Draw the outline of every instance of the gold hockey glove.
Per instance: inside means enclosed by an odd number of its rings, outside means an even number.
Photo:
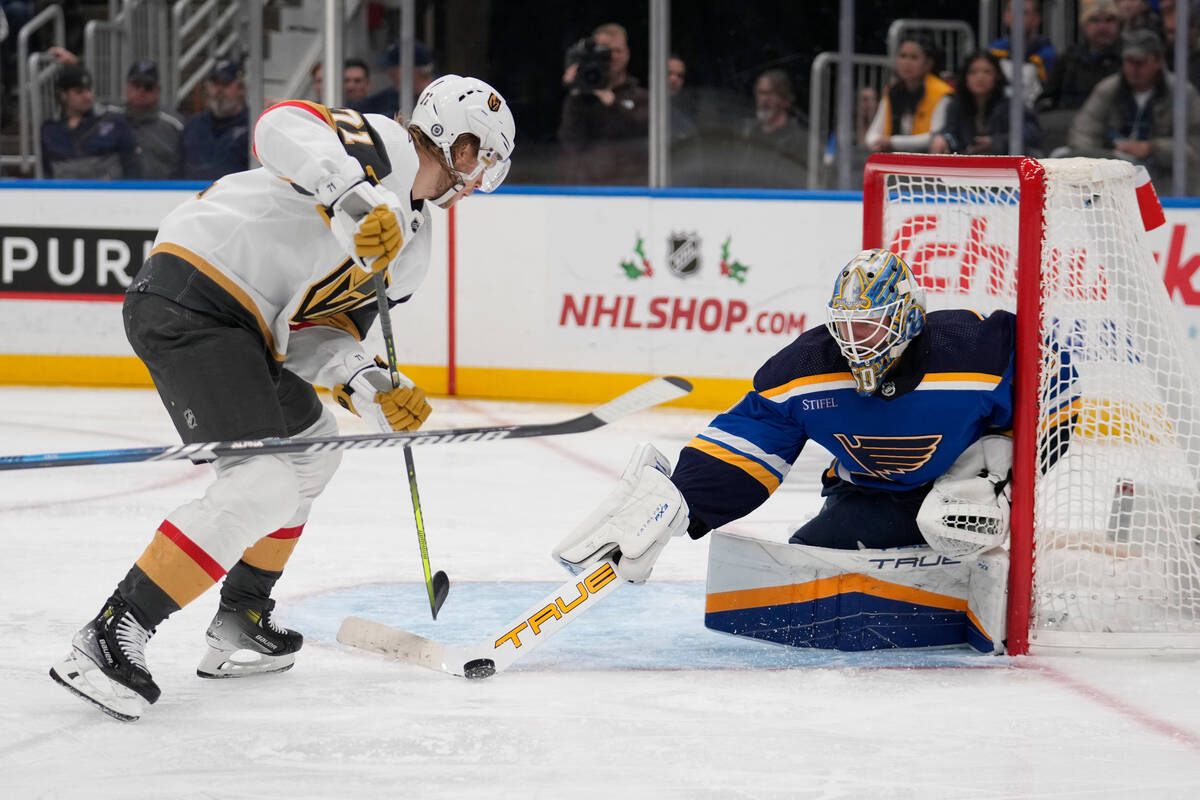
[[[333,386],[334,399],[343,407],[373,424],[381,433],[417,430],[425,422],[432,410],[423,391],[405,376],[401,375],[401,386],[392,388],[390,375],[382,361],[377,358],[375,363],[369,363],[353,374],[347,382]]]

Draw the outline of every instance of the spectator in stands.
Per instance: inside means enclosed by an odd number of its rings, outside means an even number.
[[[1188,43],[1187,77],[1190,83],[1200,90],[1200,3],[1194,3],[1190,9],[1189,20],[1190,33]],[[1168,68],[1173,67],[1176,30],[1176,0],[1160,0],[1160,8],[1166,48],[1165,57]]]
[[[1042,22],[1042,5],[1040,0],[1024,0],[1024,43],[1027,63],[1022,72],[1023,87],[1027,105],[1033,107],[1048,79],[1048,73],[1056,59],[1056,50],[1050,39],[1039,32]],[[1007,0],[1004,13],[1005,35],[994,40],[988,47],[1000,60],[1006,79],[1013,81],[1011,64],[1013,0]]]
[[[1122,71],[1099,82],[1077,115],[1069,133],[1069,145],[1072,155],[1081,156],[1119,158],[1140,162],[1146,166],[1157,189],[1163,194],[1171,187],[1173,140],[1173,108],[1175,90],[1182,85],[1187,97],[1187,160],[1188,194],[1200,194],[1200,95],[1191,84],[1177,82],[1163,67],[1164,46],[1159,36],[1149,29],[1134,29],[1123,34],[1121,41]]]
[[[205,180],[214,181],[227,174],[249,169],[249,137],[250,127],[242,69],[239,62],[226,58],[218,61],[211,70],[205,82],[208,95],[208,108],[192,117],[185,125],[183,133],[184,177],[189,180]]]
[[[1118,71],[1121,63],[1118,42],[1120,27],[1114,0],[1094,0],[1080,10],[1079,23],[1083,38],[1055,60],[1043,92],[1038,101],[1038,110],[1075,110],[1081,107],[1092,90],[1100,80]]]
[[[928,152],[934,131],[943,128],[952,87],[933,73],[935,62],[933,46],[922,34],[909,34],[902,39],[897,52],[895,70],[896,78],[884,91],[882,100],[867,132],[866,146],[873,152]]]
[[[686,64],[679,55],[673,53],[669,56],[667,71],[667,87],[670,100],[670,133],[672,141],[686,139],[696,135],[695,102],[685,87],[686,79]]]
[[[370,86],[370,70],[368,65],[364,60],[357,58],[349,58],[344,61],[343,76],[343,104],[351,107],[365,100],[368,95]],[[414,93],[414,100],[420,94]]]
[[[704,185],[705,143],[701,138],[698,120],[700,108],[699,99],[690,87],[686,86],[686,62],[677,54],[673,53],[668,57],[667,76],[667,88],[669,96],[670,156],[669,171],[671,186],[687,186]]]
[[[872,122],[879,109],[880,100],[878,91],[869,85],[859,90],[855,116],[855,143],[857,147],[865,148],[867,133]]]
[[[735,174],[739,185],[758,188],[779,188],[798,189],[807,187],[808,129],[797,116],[792,82],[785,71],[772,68],[760,74],[754,84],[755,117],[743,121],[740,131],[741,146],[738,150],[738,166]]]
[[[364,98],[352,107],[363,113],[376,113],[394,117],[400,110],[400,91],[401,71],[399,42],[394,42],[380,60],[387,70],[391,86]],[[412,88],[413,103],[435,77],[433,59],[430,51],[424,42],[414,41]],[[408,115],[411,109],[405,109],[403,114]]]
[[[1121,64],[1119,48],[1120,25],[1114,0],[1093,0],[1082,8],[1079,17],[1080,40],[1056,58],[1043,92],[1037,101],[1045,151],[1053,155],[1060,148],[1066,145],[1068,132],[1076,112],[1082,106],[1097,83],[1104,78],[1117,72]]]
[[[317,60],[310,69],[311,91],[310,96],[311,100],[319,103],[323,102],[323,61]]]
[[[1148,0],[1116,0],[1116,4],[1122,32],[1143,28],[1150,29],[1161,36],[1163,32],[1161,17],[1152,9]]]
[[[563,104],[558,136],[563,149],[560,164],[561,181],[571,184],[603,184],[646,185],[648,177],[648,138],[649,94],[627,70],[630,58],[627,33],[624,26],[609,22],[595,29],[590,37],[597,49],[587,51],[586,59],[596,59],[597,63],[574,60],[575,47],[568,55],[570,61],[563,74],[562,83],[568,92]],[[593,77],[591,68],[596,66],[602,69]],[[597,87],[588,82],[597,77]]]
[[[140,150],[141,176],[147,180],[164,180],[177,179],[182,176],[182,123],[175,117],[159,109],[161,89],[159,71],[156,62],[144,60],[133,63],[128,73],[126,85],[124,116],[136,139]]]
[[[998,59],[990,51],[982,50],[968,56],[956,81],[957,89],[947,109],[945,125],[933,137],[929,151],[936,154],[988,154],[997,155],[1009,153],[1009,124],[1010,102],[1006,92],[1007,84]],[[1040,144],[1040,129],[1037,118],[1031,110],[1025,109],[1023,135],[1026,152],[1036,150]]]
[[[342,104],[348,107],[353,107],[365,100],[369,92],[370,82],[369,66],[364,60],[357,58],[349,58],[344,61],[343,74],[343,93]],[[319,61],[313,65],[311,71],[312,99],[318,102],[323,102],[323,62]]]
[[[858,90],[854,116],[854,136],[850,171],[852,175],[861,176],[862,169],[870,154],[866,144],[867,133],[879,109],[879,93],[874,87],[866,86]],[[837,143],[837,135],[836,124],[832,124],[827,138],[822,160],[822,185],[826,187],[836,187]],[[818,188],[816,185],[808,188]]]
[[[14,113],[17,102],[17,81],[13,78],[17,74],[18,40],[20,29],[31,19],[35,12],[35,3],[31,0],[0,0],[0,13],[3,17],[6,35],[0,38],[0,74],[6,78],[0,88],[0,103],[3,103],[3,119],[6,123],[16,118]]]
[[[105,180],[136,179],[141,177],[137,141],[125,120],[119,113],[97,112],[94,106],[91,75],[85,68],[77,64],[62,64],[56,70],[55,91],[60,110],[60,119],[45,120],[40,131],[43,173],[49,178]]]

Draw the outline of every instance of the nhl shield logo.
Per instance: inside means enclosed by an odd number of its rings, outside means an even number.
[[[687,278],[697,275],[701,267],[700,254],[701,240],[696,232],[688,233],[672,233],[669,238],[667,261],[668,268],[670,272],[680,278]]]

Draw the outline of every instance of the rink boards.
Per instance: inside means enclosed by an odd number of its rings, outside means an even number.
[[[720,409],[739,399],[758,365],[806,328],[822,322],[831,266],[844,262],[861,245],[861,203],[856,193],[689,190],[577,190],[517,187],[469,199],[449,215],[436,209],[433,263],[424,287],[393,316],[402,369],[433,393],[532,400],[599,402],[651,375],[681,374],[697,385],[687,405]],[[202,186],[187,184],[84,184],[14,181],[0,185],[0,342],[0,383],[149,386],[149,378],[126,344],[119,311],[122,294],[149,248],[162,217]],[[1168,224],[1150,234],[1186,337],[1194,343],[1200,326],[1200,293],[1192,280],[1200,265],[1200,201],[1167,201]],[[367,345],[383,351],[373,332]]]

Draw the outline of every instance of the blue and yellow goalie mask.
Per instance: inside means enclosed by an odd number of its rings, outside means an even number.
[[[863,250],[839,271],[828,306],[828,329],[848,361],[860,396],[874,393],[884,375],[899,358],[911,340],[921,332],[925,323],[924,294],[910,268],[903,259],[886,249]]]

